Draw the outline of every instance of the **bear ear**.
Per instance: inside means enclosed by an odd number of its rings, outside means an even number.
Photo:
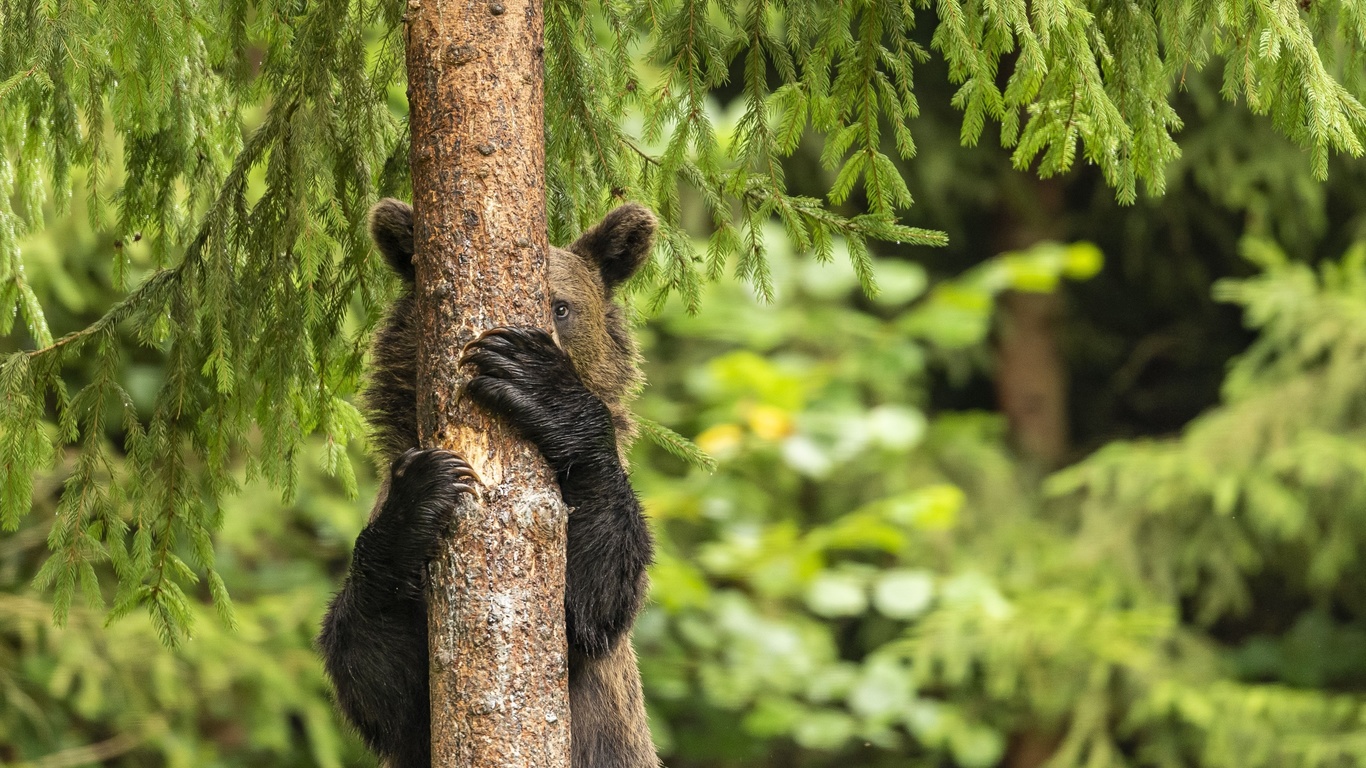
[[[392,198],[384,198],[371,209],[369,217],[369,229],[372,240],[393,269],[406,281],[411,283],[415,276],[413,261],[414,246],[413,237],[413,210],[410,205]]]
[[[636,272],[649,256],[657,224],[656,217],[647,209],[635,203],[619,206],[569,246],[569,250],[590,261],[598,267],[605,286],[609,292]]]

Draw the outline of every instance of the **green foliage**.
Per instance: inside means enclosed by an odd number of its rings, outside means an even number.
[[[975,267],[956,279],[936,286],[923,303],[901,321],[900,326],[910,337],[932,339],[940,346],[950,348],[966,348],[979,346],[987,340],[994,301],[998,295],[1007,290],[1041,293],[1051,293],[1058,290],[1062,278],[1085,280],[1100,272],[1104,255],[1091,243],[1077,243],[1064,246],[1046,242],[1038,244],[1023,252],[1008,252]]]
[[[643,406],[699,431],[698,442],[721,461],[716,476],[676,473],[660,460],[637,460],[637,477],[662,532],[663,552],[653,573],[655,605],[636,632],[663,742],[698,765],[997,765],[1009,744],[1030,738],[1046,746],[1050,766],[1333,766],[1366,764],[1359,728],[1366,711],[1361,557],[1362,414],[1364,277],[1362,246],[1316,270],[1286,258],[1265,242],[1249,241],[1245,251],[1265,269],[1252,279],[1220,282],[1218,296],[1239,303],[1258,340],[1229,370],[1223,402],[1173,439],[1115,443],[1048,480],[1043,494],[1002,444],[1003,423],[989,414],[922,416],[924,363],[975,334],[985,316],[940,314],[942,334],[909,344],[898,327],[932,302],[855,312],[841,300],[857,281],[775,258],[779,301],[770,311],[732,286],[704,299],[730,315],[689,317],[674,307],[655,326],[651,380],[675,381],[669,369],[693,370],[680,387],[647,399]],[[929,294],[979,285],[1011,270],[1028,285],[1028,264],[1054,263],[1093,272],[1090,248],[1046,246],[1027,254],[1008,254]],[[906,363],[894,368],[883,334],[904,339],[895,347]]]
[[[1355,588],[1365,576],[1357,557],[1366,545],[1366,531],[1357,515],[1342,512],[1366,506],[1366,455],[1362,452],[1366,333],[1366,247],[1356,246],[1339,262],[1328,262],[1318,270],[1288,260],[1273,244],[1249,239],[1243,251],[1265,270],[1255,279],[1219,282],[1215,295],[1243,306],[1248,325],[1258,330],[1258,340],[1230,368],[1224,385],[1224,405],[1191,423],[1180,440],[1140,444],[1116,443],[1050,480],[1048,491],[1057,495],[1080,494],[1082,521],[1114,531],[1113,554],[1167,600],[1190,599],[1201,624],[1247,614],[1254,606],[1250,576],[1275,572],[1294,592],[1318,606],[1340,602],[1362,610]],[[1204,555],[1193,559],[1186,549],[1192,546]]]
[[[635,632],[657,735],[672,760],[692,765],[838,765],[856,757],[859,765],[893,765],[920,751],[927,766],[943,758],[964,765],[993,765],[1005,749],[1002,733],[953,702],[924,694],[908,657],[892,641],[946,600],[1003,609],[1001,593],[975,573],[943,573],[929,563],[953,533],[968,523],[965,494],[923,457],[936,432],[922,408],[930,359],[960,344],[965,331],[983,326],[991,310],[990,300],[974,303],[980,314],[943,317],[909,341],[905,329],[947,285],[931,288],[923,269],[886,258],[873,264],[885,287],[868,311],[849,306],[859,291],[858,275],[842,258],[827,265],[802,261],[786,248],[776,223],[769,228],[776,303],[765,305],[756,291],[728,281],[711,287],[703,299],[708,310],[694,317],[674,301],[647,328],[650,387],[640,407],[645,414],[678,425],[719,461],[715,474],[688,472],[643,447],[633,463],[635,478],[660,535],[658,562],[651,575],[653,605]],[[1050,248],[986,263],[975,274],[1012,275],[1019,261],[1043,266]],[[954,283],[966,294],[986,282],[970,276]]]
[[[639,443],[633,470],[659,538],[650,607],[635,632],[655,729],[669,764],[685,766],[992,766],[1024,737],[1056,746],[1054,766],[1333,766],[1361,764],[1361,582],[1354,496],[1366,471],[1349,465],[1360,441],[1362,249],[1316,270],[1286,260],[1265,244],[1250,240],[1246,251],[1266,267],[1256,278],[1221,283],[1219,295],[1242,305],[1259,338],[1230,370],[1225,401],[1177,438],[1113,445],[1052,479],[1044,496],[1004,446],[1004,424],[994,414],[928,412],[930,373],[985,329],[992,304],[981,298],[909,335],[906,328],[949,294],[986,296],[1092,273],[1096,251],[1086,245],[1042,246],[990,260],[954,280],[934,282],[915,264],[880,257],[873,265],[884,286],[876,301],[861,298],[858,276],[845,258],[824,265],[795,256],[774,224],[768,228],[775,303],[765,304],[752,287],[728,279],[706,289],[707,312],[691,316],[678,298],[641,329],[651,383],[639,405],[644,416],[692,437],[718,461],[714,473],[691,467],[655,442]],[[235,632],[210,616],[208,585],[187,590],[195,638],[173,650],[161,646],[152,617],[134,614],[104,626],[100,611],[73,602],[64,629],[48,626],[53,600],[23,587],[42,566],[44,542],[60,524],[48,501],[82,455],[66,451],[57,473],[39,477],[40,506],[0,548],[0,747],[9,761],[97,753],[111,765],[337,765],[363,759],[331,708],[311,638],[366,513],[339,482],[321,477],[328,445],[318,437],[305,443],[297,502],[281,510],[262,476],[225,504],[215,546],[217,568],[234,592]],[[1210,508],[1221,473],[1256,491],[1262,473],[1283,488],[1269,500],[1244,492],[1228,514]],[[1283,405],[1305,377],[1314,381],[1317,409]],[[134,402],[154,402],[156,387],[128,378]],[[1254,631],[1227,632],[1228,617],[1260,617]],[[1285,528],[1285,499],[1303,510],[1303,523]],[[1229,610],[1230,585],[1252,602]],[[373,495],[373,478],[361,471],[362,497]],[[1314,557],[1332,564],[1313,582]],[[1270,592],[1255,583],[1270,578],[1287,589]],[[1224,605],[1217,617],[1192,608]]]
[[[0,308],[15,307],[33,346],[0,362],[7,403],[0,425],[6,441],[0,525],[11,530],[30,504],[29,477],[53,462],[54,446],[79,445],[83,454],[62,498],[41,583],[53,589],[60,621],[79,587],[87,602],[101,602],[94,565],[107,560],[119,577],[112,613],[146,608],[167,642],[178,642],[190,617],[184,589],[200,578],[216,586],[211,538],[219,523],[218,501],[237,486],[233,461],[247,456],[246,477],[264,476],[291,498],[299,479],[298,453],[307,434],[321,433],[330,444],[324,466],[351,485],[345,448],[362,430],[347,397],[356,389],[365,338],[389,292],[363,237],[364,210],[382,192],[403,192],[407,177],[402,103],[390,104],[403,76],[399,2],[227,3],[215,6],[6,0],[0,14]],[[664,215],[660,257],[640,282],[656,286],[656,307],[675,291],[696,311],[703,277],[717,278],[728,266],[770,300],[775,286],[763,229],[776,219],[796,248],[829,262],[838,238],[865,290],[876,291],[869,243],[942,244],[943,235],[898,222],[912,197],[897,163],[916,154],[908,123],[919,113],[912,72],[931,55],[911,35],[930,8],[907,3],[668,0],[632,5],[547,3],[547,167],[552,235],[561,240],[601,213],[608,193],[646,200]],[[1020,168],[1041,154],[1044,176],[1071,168],[1078,143],[1127,201],[1140,177],[1157,191],[1176,152],[1170,92],[1188,68],[1225,59],[1224,92],[1273,117],[1283,133],[1311,148],[1321,176],[1331,149],[1360,155],[1365,113],[1354,95],[1360,65],[1361,20],[1351,3],[1317,2],[1303,14],[1291,0],[1265,5],[1233,0],[1210,8],[1181,4],[1093,9],[1082,3],[938,3],[931,47],[942,54],[964,113],[962,140],[975,143],[986,118],[997,120]],[[79,182],[89,222],[110,239],[114,285],[138,285],[96,321],[55,341],[19,254],[19,239],[69,206]],[[165,358],[165,376],[152,407],[139,412],[118,375],[122,326]],[[805,143],[819,143],[829,202],[789,191],[782,163]],[[684,199],[700,201],[711,234],[702,257],[683,227]],[[713,93],[738,72],[738,116],[723,133]],[[100,361],[73,392],[64,373],[78,357]],[[1002,91],[996,81],[1004,56],[1017,53]],[[841,212],[857,189],[865,212]],[[1,330],[11,332],[15,314],[4,310]],[[110,445],[106,432],[115,423],[122,444]],[[50,412],[57,426],[55,438],[42,425]]]
[[[7,284],[24,285],[14,236],[42,224],[45,198],[64,210],[79,162],[90,223],[117,234],[112,249],[115,283],[140,277],[138,286],[95,322],[52,343],[39,312],[24,310],[27,327],[38,348],[11,354],[0,365],[11,407],[0,416],[0,432],[16,442],[5,455],[7,477],[31,475],[52,462],[54,442],[82,448],[48,540],[53,554],[36,580],[54,592],[56,617],[64,621],[78,584],[87,602],[102,603],[93,565],[107,561],[119,578],[111,614],[146,608],[164,642],[179,642],[192,619],[185,589],[203,577],[225,599],[210,540],[222,523],[218,500],[236,488],[244,455],[247,477],[264,476],[291,497],[298,479],[297,457],[305,435],[317,431],[341,446],[359,436],[362,422],[345,398],[355,390],[363,351],[363,328],[347,327],[349,311],[362,305],[363,327],[372,324],[388,292],[360,224],[377,191],[373,180],[402,128],[383,102],[401,53],[393,43],[368,46],[364,30],[381,19],[379,10],[338,2],[314,4],[301,14],[256,12],[245,4],[229,4],[192,15],[132,4],[5,5],[1,71],[29,70],[8,93],[0,122],[5,166],[24,170],[0,190],[0,231],[9,232]],[[140,410],[120,379],[120,325],[127,322],[139,342],[164,354],[165,374],[152,405]],[[24,480],[6,482],[0,525],[12,530],[31,502]],[[63,369],[74,360],[97,363],[77,391],[68,393]],[[55,400],[56,441],[40,424],[49,398]],[[266,100],[270,106],[253,127],[245,116]],[[248,72],[248,52],[262,56],[259,73]],[[344,459],[333,467],[344,478],[351,472]],[[103,208],[111,198],[117,213],[107,219]],[[13,191],[21,208],[8,208]]]
[[[1363,764],[1362,448],[1363,250],[1313,268],[1308,263],[1362,234],[1362,154],[1365,19],[1349,0],[1168,0],[1146,5],[1014,0],[546,3],[548,199],[552,240],[563,243],[620,198],[646,201],[664,220],[660,250],[633,288],[659,316],[641,328],[650,365],[634,471],[660,534],[651,607],[636,633],[659,741],[673,766],[995,765],[1041,743],[1057,768],[1076,766],[1346,766]],[[374,491],[369,469],[353,467],[365,427],[353,404],[368,337],[394,287],[365,241],[364,212],[380,194],[409,194],[400,1],[341,0],[201,3],[0,0],[0,703],[0,761],[46,765],[342,765],[363,759],[332,710],[311,640]],[[1159,316],[1194,303],[1198,322],[1165,333],[1223,380],[1221,403],[1171,438],[1114,442],[1128,427],[1100,419],[1104,448],[1039,485],[1008,449],[1002,418],[936,403],[989,369],[993,300],[1002,290],[1049,291],[1085,279],[1075,362],[1128,374],[1103,313]],[[1039,203],[1041,186],[1003,168],[1068,176],[1072,227],[1057,239],[1086,243],[1044,244],[990,258],[1012,213],[1063,218]],[[1240,307],[1257,341],[1223,376],[1207,298],[1212,277],[1247,273],[1218,260],[1240,238],[1259,275],[1219,283],[1214,295]],[[1111,187],[1077,208],[1089,166]],[[977,146],[989,121],[999,125],[1001,149]],[[1116,277],[1149,277],[1140,297]]]
[[[232,586],[235,607],[232,627],[214,616],[212,586],[194,585],[187,594],[194,638],[173,648],[165,647],[157,618],[141,613],[108,622],[103,611],[78,603],[69,608],[64,626],[52,626],[53,601],[24,588],[42,561],[45,537],[60,521],[52,515],[53,486],[81,459],[73,452],[64,457],[56,475],[40,479],[38,509],[17,532],[0,542],[0,713],[0,762],[34,768],[96,764],[136,766],[338,766],[362,764],[365,752],[339,721],[313,640],[351,543],[366,519],[364,507],[348,499],[339,484],[310,469],[302,472],[298,503],[283,507],[263,479],[246,485],[223,508],[223,524],[215,539],[215,573]],[[326,447],[315,440],[305,448],[312,467]],[[373,481],[365,477],[365,493],[374,493]]]

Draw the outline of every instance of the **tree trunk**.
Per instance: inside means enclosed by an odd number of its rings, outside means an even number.
[[[1067,382],[1065,364],[1058,341],[1063,312],[1062,295],[1057,291],[1046,293],[1008,291],[998,299],[997,388],[999,406],[1006,417],[1012,442],[1023,458],[1047,472],[1060,466],[1067,453],[1069,442],[1069,427],[1067,415]]]
[[[462,502],[449,550],[432,564],[428,591],[433,765],[452,768],[568,768],[570,743],[563,599],[567,513],[550,472],[537,451],[457,397],[466,377],[457,364],[463,346],[484,330],[502,325],[551,327],[546,276],[546,218],[544,188],[543,22],[539,0],[409,0],[407,33],[417,306],[420,325],[417,372],[419,430],[425,445],[439,445],[461,453],[480,475],[485,487],[482,502]]]
[[[1064,306],[1060,291],[1046,293],[1007,291],[998,300],[998,317],[996,385],[999,408],[1008,420],[1010,439],[1023,458],[1045,472],[1061,466],[1069,448],[1066,367],[1058,339]],[[998,251],[1023,249],[1046,240],[1060,239],[1066,232],[1063,181],[1056,179],[1030,181],[1028,195],[1005,204],[998,231]]]
[[[1058,468],[1065,458],[1069,447],[1066,365],[1058,338],[1064,312],[1063,296],[1057,291],[1048,293],[1008,291],[998,299],[996,387],[999,407],[1007,420],[1011,442],[1027,464],[1046,472]],[[1001,211],[997,234],[997,249],[1001,251],[1023,249],[1047,240],[1058,240],[1066,238],[1064,183],[1061,179],[1025,179],[1026,192],[1007,201]],[[1021,729],[1011,735],[1002,768],[1041,768],[1054,755],[1062,735],[1054,723],[1023,722]]]

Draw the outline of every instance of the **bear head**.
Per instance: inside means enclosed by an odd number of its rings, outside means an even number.
[[[585,386],[611,408],[619,428],[619,439],[629,439],[634,430],[623,408],[641,384],[637,352],[623,309],[612,299],[616,289],[645,263],[652,246],[657,223],[652,213],[638,204],[625,204],[615,209],[566,248],[551,247],[548,254],[548,275],[555,335]],[[370,211],[370,234],[379,251],[410,289],[396,306],[388,327],[377,340],[376,358],[381,368],[398,363],[391,353],[397,350],[384,337],[406,350],[416,350],[411,312],[411,288],[415,275],[414,264],[413,210],[410,205],[394,199],[383,199]],[[402,378],[411,383],[412,372],[404,371]],[[405,338],[392,338],[396,332]]]

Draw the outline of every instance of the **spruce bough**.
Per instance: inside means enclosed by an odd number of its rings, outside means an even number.
[[[411,193],[403,87],[402,2],[119,4],[3,0],[0,17],[0,332],[26,334],[0,363],[0,526],[12,530],[31,505],[33,477],[68,447],[79,450],[48,539],[52,554],[38,576],[63,620],[78,591],[88,603],[103,604],[96,564],[108,563],[116,578],[111,614],[146,609],[169,644],[189,630],[188,588],[202,579],[227,622],[232,608],[214,564],[212,537],[222,521],[216,503],[247,477],[264,477],[292,499],[307,435],[325,436],[324,467],[355,493],[348,449],[364,431],[350,397],[357,388],[366,337],[395,288],[365,243],[364,213],[379,196]],[[933,56],[946,62],[965,143],[978,142],[992,121],[1018,167],[1056,175],[1086,162],[1100,167],[1122,201],[1162,190],[1164,169],[1177,156],[1174,94],[1202,68],[1219,71],[1224,96],[1264,115],[1309,152],[1321,178],[1331,152],[1361,155],[1366,122],[1361,100],[1366,21],[1350,2],[1165,0],[1148,6],[1058,2],[713,2],[690,0],[592,7],[556,0],[545,4],[547,213],[551,239],[563,242],[601,214],[613,192],[644,201],[662,214],[659,258],[638,282],[655,302],[674,292],[697,310],[702,282],[732,267],[766,297],[773,291],[760,229],[775,217],[796,246],[828,261],[841,237],[867,291],[876,290],[868,247],[874,240],[933,245],[944,236],[901,223],[911,200],[902,174],[915,153],[916,67]],[[110,243],[111,277],[128,296],[84,328],[55,340],[24,270],[19,242],[44,224],[45,208],[65,211],[75,197]],[[125,336],[135,339],[164,361],[167,372],[150,407],[139,408],[118,375]],[[831,176],[826,200],[787,193],[782,160],[803,145],[816,149]],[[738,72],[743,108],[734,126],[720,126],[708,95]],[[700,253],[682,226],[681,194],[702,199],[710,236]],[[157,269],[132,270],[131,247],[149,249]],[[845,202],[858,198],[867,212],[847,216]]]

